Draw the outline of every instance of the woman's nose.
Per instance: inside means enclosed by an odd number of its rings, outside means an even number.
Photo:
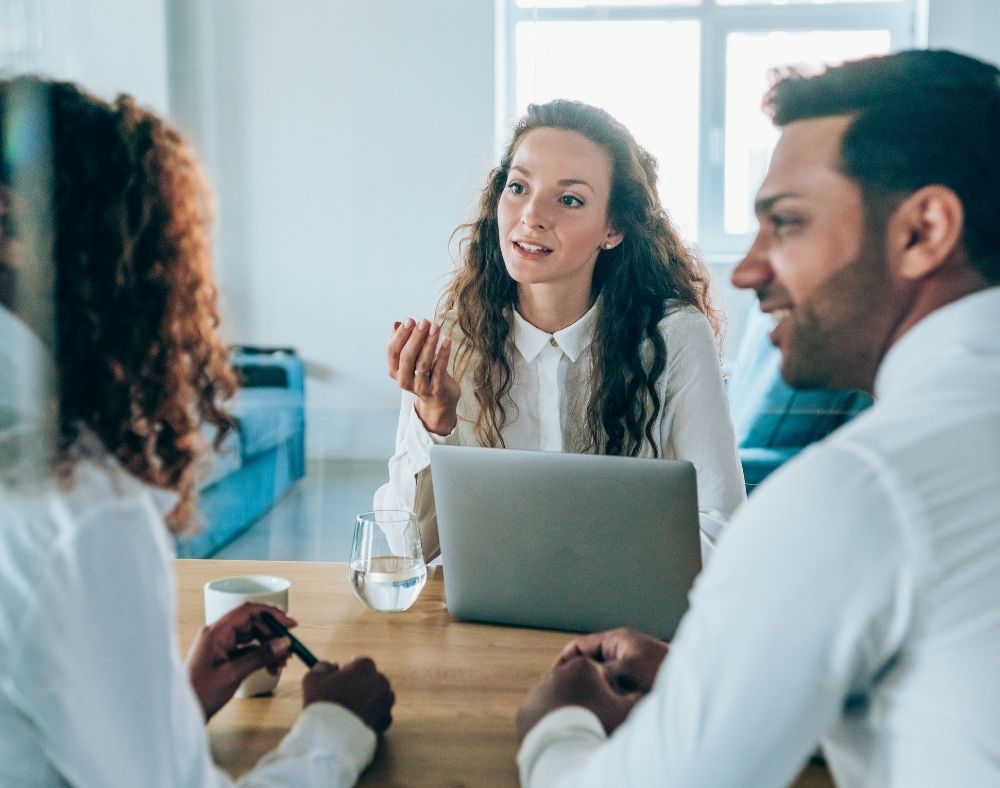
[[[545,229],[549,226],[550,220],[547,211],[536,196],[533,196],[525,202],[521,218],[522,223],[530,228],[539,229]]]

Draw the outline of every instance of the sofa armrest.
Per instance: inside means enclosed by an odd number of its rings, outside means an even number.
[[[237,346],[232,349],[230,360],[237,373],[242,388],[282,388],[304,393],[305,366],[303,360],[288,348],[267,349],[252,347]]]

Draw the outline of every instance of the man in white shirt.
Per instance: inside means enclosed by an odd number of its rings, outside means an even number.
[[[756,202],[760,228],[752,247],[733,273],[734,285],[754,289],[776,324],[770,338],[783,351],[782,374],[799,387],[853,387],[876,394],[876,406],[771,476],[736,516],[692,594],[691,607],[670,647],[624,630],[574,640],[526,700],[519,715],[521,780],[524,785],[781,786],[790,782],[819,742],[840,785],[892,786],[1000,784],[1000,485],[1000,192],[1000,72],[992,66],[951,52],[912,51],[843,65],[811,79],[792,74],[773,87],[766,102],[783,133]]]

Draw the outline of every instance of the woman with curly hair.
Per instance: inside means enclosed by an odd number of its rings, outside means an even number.
[[[261,666],[276,670],[287,660],[289,642],[268,630],[260,604],[246,604],[201,631],[184,666],[178,658],[168,534],[193,525],[196,467],[203,450],[202,424],[211,426],[220,440],[232,423],[222,404],[236,388],[217,329],[216,291],[212,280],[207,189],[191,148],[173,128],[123,95],[110,105],[67,83],[21,78],[0,83],[0,518],[0,784],[7,785],[200,786],[232,784],[212,764],[203,722],[231,698],[242,679]],[[246,779],[256,785],[351,785],[374,752],[376,733],[387,725],[393,697],[387,682],[368,659],[338,669],[322,662],[303,679],[304,711],[290,734]],[[272,607],[269,611],[287,627],[295,621]]]
[[[710,304],[707,274],[672,228],[656,191],[656,162],[608,112],[579,102],[559,100],[529,107],[482,192],[478,218],[462,228],[461,263],[438,308],[435,321],[408,319],[396,326],[388,347],[388,371],[404,392],[395,453],[389,463],[390,481],[375,494],[377,508],[410,508],[417,513],[428,559],[440,553],[429,471],[429,446],[439,443],[691,460],[697,469],[704,546],[711,544],[725,520],[746,497],[724,391],[716,338],[718,319]]]

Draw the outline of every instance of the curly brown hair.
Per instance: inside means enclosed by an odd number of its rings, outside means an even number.
[[[669,310],[690,304],[706,315],[718,335],[721,320],[711,304],[707,270],[679,238],[658,198],[656,160],[637,143],[629,131],[606,111],[577,101],[559,100],[531,106],[516,125],[513,136],[481,194],[477,219],[459,227],[461,263],[438,308],[438,319],[456,321],[464,336],[455,356],[459,374],[472,367],[474,394],[480,409],[475,431],[483,446],[503,446],[501,431],[509,419],[503,402],[513,383],[510,359],[511,314],[517,302],[517,283],[508,275],[502,256],[497,223],[497,207],[518,143],[531,131],[542,127],[575,131],[606,150],[612,162],[609,220],[624,237],[618,247],[600,252],[593,275],[592,291],[601,296],[591,354],[594,381],[585,414],[585,451],[638,456],[645,441],[656,456],[653,430],[662,405],[655,386],[666,367],[666,348],[657,326]]]
[[[216,446],[234,424],[221,403],[233,396],[237,384],[218,327],[217,294],[212,275],[210,194],[192,147],[175,128],[125,95],[108,104],[70,83],[23,77],[0,83],[0,117],[13,108],[19,94],[34,91],[48,120],[52,206],[50,234],[54,295],[52,316],[58,416],[55,453],[58,464],[73,464],[73,448],[85,431],[94,434],[127,470],[144,482],[179,493],[180,499],[166,522],[171,531],[179,533],[195,521],[196,464],[205,447],[202,423],[216,427]],[[20,183],[10,185],[15,198]]]

